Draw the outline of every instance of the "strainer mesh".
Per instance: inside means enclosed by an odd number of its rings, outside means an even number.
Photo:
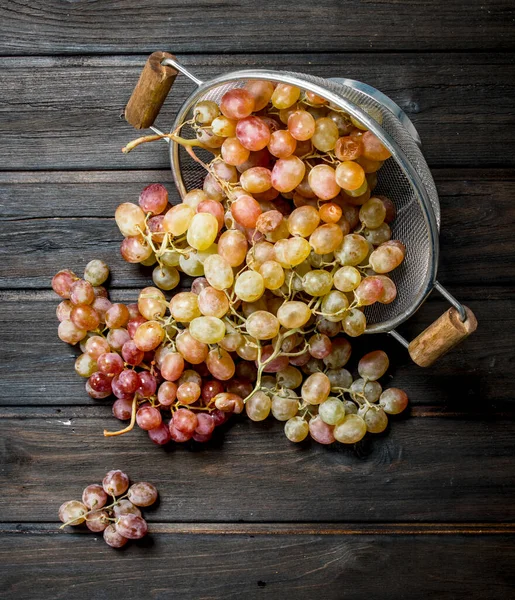
[[[385,195],[392,199],[398,212],[392,226],[392,238],[403,242],[407,249],[406,258],[402,265],[389,275],[397,286],[398,294],[394,302],[388,305],[376,304],[366,309],[367,322],[371,331],[387,331],[393,328],[390,323],[408,318],[428,292],[428,271],[434,269],[431,245],[433,237],[421,206],[424,201],[419,197],[411,182],[394,158],[389,158],[378,172],[378,185],[374,193]],[[375,99],[349,86],[309,75],[294,73],[283,73],[322,87],[348,100],[363,110],[378,122],[384,132],[390,135],[403,152],[419,176],[428,196],[437,224],[440,217],[439,204],[436,188],[427,164],[417,144],[396,116]],[[202,166],[192,160],[184,149],[179,149],[179,170],[186,190],[201,187],[206,173]],[[218,102],[227,90],[245,85],[244,78],[209,88],[199,99],[208,99]],[[186,137],[193,137],[193,130],[186,125],[181,132]],[[209,160],[212,154],[200,150],[197,154],[203,159]],[[192,117],[191,110],[186,119]]]

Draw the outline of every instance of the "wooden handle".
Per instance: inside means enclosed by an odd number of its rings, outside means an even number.
[[[421,367],[426,367],[431,365],[439,358],[475,331],[477,327],[477,320],[474,314],[468,307],[464,307],[466,312],[467,317],[464,322],[461,321],[458,312],[455,308],[451,308],[412,341],[409,345],[408,350],[413,361]]]
[[[176,60],[175,56],[165,52],[157,51],[150,55],[141,74],[138,82],[130,98],[125,110],[125,118],[127,122],[137,129],[142,129],[150,127],[156,119],[174,81],[178,73],[174,68],[160,64],[164,58],[171,58]]]

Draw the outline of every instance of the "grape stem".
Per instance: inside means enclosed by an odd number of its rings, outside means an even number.
[[[117,500],[113,494],[114,502],[108,506],[104,506],[100,508],[93,508],[88,511],[79,517],[79,518],[83,517],[87,521],[87,516],[94,512],[102,510],[107,510],[112,508],[116,505],[122,500],[128,497],[128,493],[124,495],[119,497]],[[59,526],[59,530],[64,528],[72,523],[78,519],[76,517]],[[113,518],[109,520],[114,520]]]
[[[121,435],[125,434],[133,429],[136,421],[136,414],[138,401],[138,397],[136,393],[133,400],[132,405],[131,421],[128,426],[121,430],[115,432],[111,432],[106,430],[103,432],[105,437],[109,437]]]
[[[185,147],[199,147],[207,150],[211,150],[196,139],[189,139],[183,138],[173,133],[169,133],[167,134],[158,134],[143,136],[132,141],[122,148],[122,152],[126,154],[130,152],[135,148],[141,144],[155,141],[166,138],[176,142]]]

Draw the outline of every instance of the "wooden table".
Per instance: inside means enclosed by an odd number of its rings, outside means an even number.
[[[21,0],[0,5],[0,183],[2,254],[0,273],[2,334],[0,547],[1,599],[254,599],[505,599],[514,596],[515,527],[514,478],[514,316],[515,128],[514,5],[511,0],[398,2],[370,1],[201,2],[113,0],[64,2]],[[203,79],[238,68],[265,67],[360,79],[386,92],[404,108],[418,129],[440,193],[442,213],[440,281],[476,312],[480,323],[477,333],[435,367],[424,371],[410,363],[403,349],[383,336],[355,342],[355,357],[366,349],[385,348],[391,350],[395,384],[409,391],[411,414],[395,421],[384,435],[368,438],[355,448],[289,444],[279,423],[238,420],[207,446],[156,448],[141,429],[119,439],[103,439],[102,428],[113,425],[109,401],[90,401],[72,367],[76,350],[59,342],[50,277],[61,267],[81,272],[87,260],[99,256],[113,267],[112,298],[131,302],[150,280],[148,271],[124,263],[118,252],[120,236],[111,217],[120,201],[135,201],[144,184],[164,181],[176,201],[165,145],[155,144],[125,156],[119,150],[135,134],[119,116],[149,52],[159,49],[171,51]],[[57,509],[64,500],[79,497],[84,484],[97,481],[112,467],[127,470],[134,479],[146,479],[158,485],[162,501],[149,515],[152,535],[120,552],[108,548],[96,534],[58,532]],[[410,338],[447,308],[436,294],[401,331]],[[180,76],[158,124],[166,128],[191,86]]]

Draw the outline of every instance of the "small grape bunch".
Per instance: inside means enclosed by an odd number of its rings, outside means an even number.
[[[101,485],[97,484],[88,485],[83,491],[81,501],[73,500],[63,503],[58,510],[59,518],[63,523],[61,529],[67,526],[78,526],[85,523],[87,528],[91,531],[97,533],[103,532],[103,536],[106,543],[113,548],[121,548],[131,539],[140,539],[148,533],[148,526],[139,509],[154,504],[158,496],[157,488],[148,482],[138,482],[131,485],[127,474],[119,470],[111,470],[106,474]],[[112,499],[111,503],[107,505],[108,499]]]

